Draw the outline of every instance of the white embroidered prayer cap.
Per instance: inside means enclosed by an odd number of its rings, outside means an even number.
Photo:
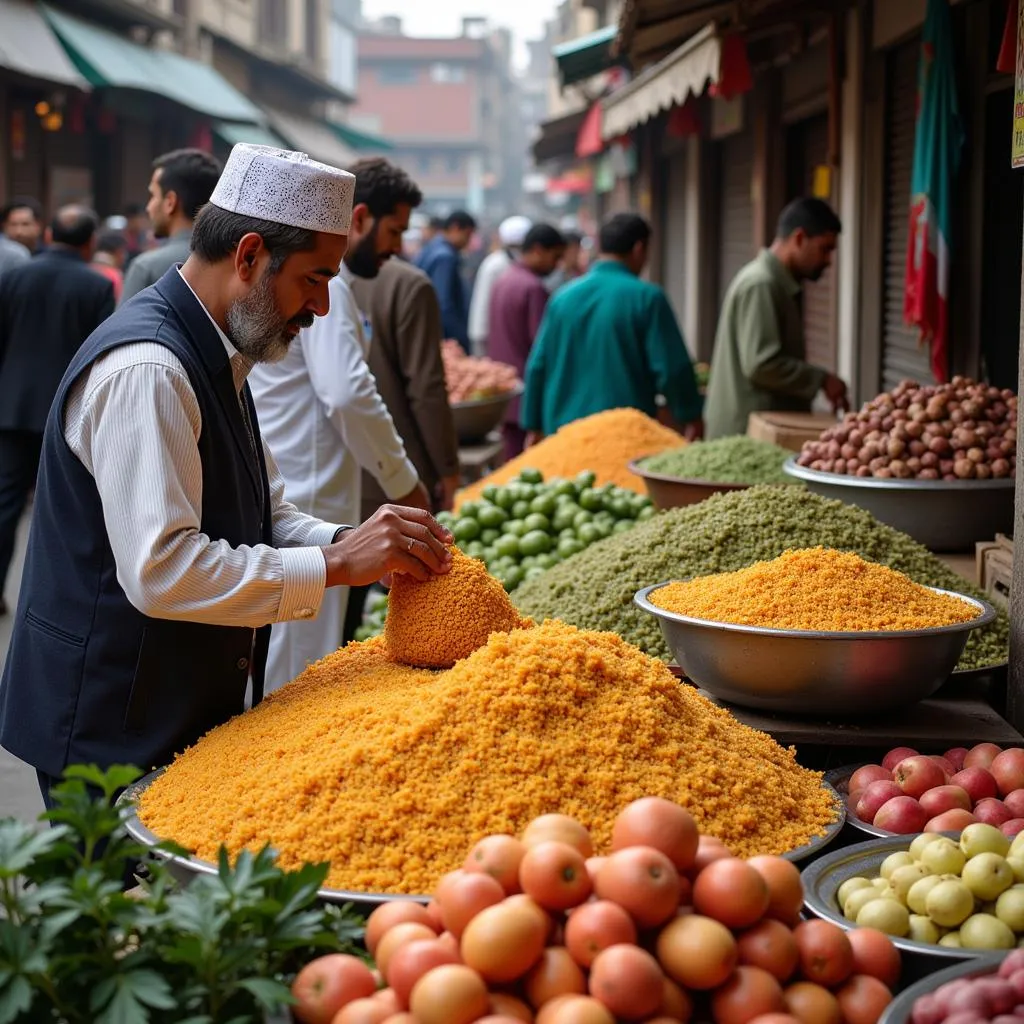
[[[318,232],[348,235],[351,223],[356,179],[351,173],[313,160],[305,153],[252,144],[239,143],[233,147],[210,200],[213,205],[230,212]]]
[[[514,215],[501,222],[498,229],[500,243],[504,246],[513,247],[521,246],[525,240],[526,236],[532,227],[532,222],[529,218],[519,215]]]

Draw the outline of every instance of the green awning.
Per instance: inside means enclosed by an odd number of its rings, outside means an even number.
[[[257,123],[263,120],[261,111],[211,67],[175,53],[141,46],[115,33],[65,13],[42,5],[43,13],[74,64],[89,83],[95,87],[132,89],[160,95],[197,112],[219,120]]]
[[[213,127],[213,131],[222,141],[231,146],[242,143],[270,146],[283,149],[289,149],[288,145],[283,139],[270,129],[260,125],[223,122],[216,122]]]
[[[589,34],[555,46],[552,50],[563,87],[592,77],[615,66],[617,62],[611,52],[612,45],[617,35],[618,29],[617,25],[612,25]]]
[[[375,134],[358,130],[348,125],[331,121],[330,126],[342,141],[355,150],[361,152],[365,151],[380,152],[389,151],[394,148],[392,143],[388,140]]]

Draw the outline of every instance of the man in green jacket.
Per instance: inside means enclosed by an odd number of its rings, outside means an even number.
[[[842,224],[828,203],[816,198],[800,198],[790,203],[781,214],[774,242],[738,273],[729,288],[720,315],[712,360],[706,407],[707,438],[711,439],[745,433],[751,411],[810,411],[815,394],[822,390],[836,412],[849,409],[846,383],[830,372],[807,362],[801,295],[802,282],[818,280],[831,263]]]
[[[659,286],[639,279],[647,260],[652,227],[639,215],[623,213],[612,216],[600,230],[600,259],[581,277],[557,290],[549,302],[526,367],[520,422],[528,434],[528,444],[554,432],[569,422],[613,408],[632,407],[669,422],[688,437],[700,436],[702,405],[690,357],[667,297]],[[665,404],[659,412],[659,395]]]

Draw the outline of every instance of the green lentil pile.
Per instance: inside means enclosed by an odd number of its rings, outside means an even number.
[[[983,598],[982,594],[911,538],[881,523],[864,510],[812,494],[801,488],[764,486],[716,495],[701,503],[664,512],[624,534],[607,539],[519,587],[512,597],[520,611],[538,621],[554,617],[584,629],[614,631],[652,656],[668,661],[671,656],[656,619],[633,605],[634,594],[643,587],[660,582],[743,569],[753,563],[777,558],[786,550],[823,546],[852,552],[903,573],[919,583]],[[958,669],[974,669],[1006,661],[1008,654],[1009,620],[1002,610],[995,622],[985,629],[972,632]]]
[[[738,484],[792,484],[799,483],[784,473],[782,467],[793,452],[774,444],[739,435],[706,442],[698,442],[651,456],[641,461],[640,465],[649,472],[685,479]]]

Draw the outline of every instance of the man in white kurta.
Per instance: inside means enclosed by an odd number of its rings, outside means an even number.
[[[517,215],[505,219],[498,227],[499,248],[489,254],[482,262],[477,272],[470,306],[468,331],[471,345],[471,353],[475,356],[487,356],[491,294],[499,278],[511,267],[518,257],[523,242],[533,223],[528,218]]]
[[[356,202],[348,250],[339,275],[329,285],[330,311],[301,332],[282,361],[255,367],[250,381],[263,435],[284,477],[286,498],[302,511],[334,522],[360,522],[360,480],[363,467],[376,477],[389,500],[429,510],[429,498],[397,432],[367,364],[369,321],[359,310],[349,285],[356,276],[373,277],[386,259],[399,251],[411,210],[421,200],[418,188],[401,172],[382,161],[365,161],[362,173],[357,166]],[[314,619],[277,626],[272,631],[265,686],[267,693],[293,679],[311,663],[341,646],[348,588],[333,588]]]

